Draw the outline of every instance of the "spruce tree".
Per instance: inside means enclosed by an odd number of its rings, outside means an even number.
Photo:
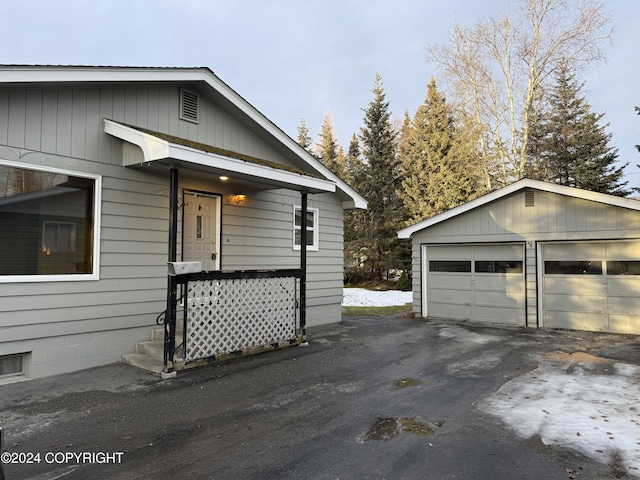
[[[393,129],[390,119],[389,104],[386,100],[381,77],[377,73],[372,91],[374,96],[365,111],[364,124],[360,132],[360,142],[362,146],[363,170],[357,189],[368,200],[368,209],[354,213],[354,233],[363,243],[362,256],[367,258],[368,274],[372,280],[384,280],[388,270],[393,267],[394,251],[399,243],[395,232],[401,227],[402,213],[402,203],[397,194],[401,180],[399,176],[399,160],[396,154],[397,133]]]
[[[345,178],[345,164],[344,155],[342,155],[339,147],[334,137],[333,130],[333,121],[330,113],[327,113],[325,116],[321,125],[321,131],[319,135],[319,141],[316,145],[316,153],[318,157],[324,165],[341,178]]]
[[[536,138],[535,149],[529,151],[530,156],[535,156],[532,162],[538,165],[538,178],[559,184],[612,195],[625,196],[632,191],[626,188],[627,182],[622,181],[626,164],[619,166],[615,163],[618,156],[617,149],[609,145],[612,135],[606,132],[608,124],[601,124],[604,114],[594,113],[582,93],[584,83],[579,83],[568,65],[564,62],[558,70],[556,79],[549,96],[549,104],[545,115],[541,115],[540,120],[531,126]]]
[[[443,94],[438,91],[435,80],[431,78],[424,103],[417,109],[408,134],[408,144],[403,148],[402,156],[405,172],[401,193],[410,223],[414,223],[441,213],[463,203],[476,195],[478,191],[479,174],[472,145],[463,132],[456,127],[454,116]]]
[[[309,130],[305,122],[304,118],[302,118],[297,130],[298,134],[297,140],[298,144],[306,150],[310,152],[310,148],[313,142],[312,138],[309,135]]]

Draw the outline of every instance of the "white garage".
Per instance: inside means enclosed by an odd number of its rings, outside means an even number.
[[[497,324],[640,334],[640,201],[525,179],[398,232],[399,238],[411,238],[414,300],[413,310],[418,316]]]

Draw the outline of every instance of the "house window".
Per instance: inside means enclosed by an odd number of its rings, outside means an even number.
[[[318,220],[318,209],[312,208],[308,208],[307,211],[307,239],[306,237],[307,250],[317,251],[319,249]],[[301,245],[301,235],[302,215],[302,211],[301,207],[295,206],[294,209],[294,250],[299,250]]]
[[[21,375],[24,375],[25,360],[25,354],[15,354],[13,355],[8,355],[0,356],[0,378],[5,377]]]
[[[98,238],[100,177],[53,169],[32,169],[13,162],[0,162],[0,282],[64,280],[97,279],[97,252]]]
[[[43,221],[43,236],[42,249],[49,254],[52,252],[71,252],[75,251],[76,224],[69,222],[59,222]]]

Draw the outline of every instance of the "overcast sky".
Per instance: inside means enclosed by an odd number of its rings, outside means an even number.
[[[113,0],[1,0],[3,25],[0,31],[0,64],[27,64],[209,67],[219,77],[294,139],[297,135],[297,128],[303,117],[315,139],[326,112],[331,111],[338,140],[346,150],[350,137],[362,127],[363,110],[372,98],[371,90],[376,72],[380,73],[393,117],[401,120],[406,110],[412,116],[425,97],[427,82],[432,74],[438,79],[435,66],[425,62],[427,44],[446,42],[449,28],[455,19],[463,26],[504,11],[508,0]],[[638,48],[640,44],[637,22],[640,17],[640,3],[636,0],[610,0],[606,3],[614,18],[615,38],[605,49],[609,60],[587,76],[588,99],[596,112],[604,113],[622,162],[628,162],[627,179],[635,186],[640,186],[639,154],[634,147],[640,140],[640,117],[634,113],[634,106],[640,105]]]

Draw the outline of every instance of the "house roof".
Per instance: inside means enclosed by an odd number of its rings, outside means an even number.
[[[412,234],[460,215],[495,201],[522,190],[529,188],[609,205],[640,211],[640,201],[586,190],[529,179],[523,179],[514,183],[456,207],[443,213],[427,219],[401,230],[397,234],[400,239],[410,238]]]
[[[246,125],[269,144],[281,152],[302,170],[314,172],[335,184],[336,193],[341,197],[345,208],[367,208],[367,201],[296,142],[206,67],[131,67],[109,66],[52,66],[0,65],[0,83],[7,85],[25,86],[37,84],[42,85],[50,85],[71,84],[76,85],[125,84],[192,84],[197,86],[224,108],[243,120]]]
[[[336,183],[323,178],[319,175],[258,158],[173,136],[104,119],[105,132],[116,137],[138,146],[142,153],[142,159],[123,157],[123,166],[154,165],[184,166],[190,169],[221,175],[233,174],[234,178],[249,181],[255,186],[267,188],[287,188],[311,193],[336,192]]]

